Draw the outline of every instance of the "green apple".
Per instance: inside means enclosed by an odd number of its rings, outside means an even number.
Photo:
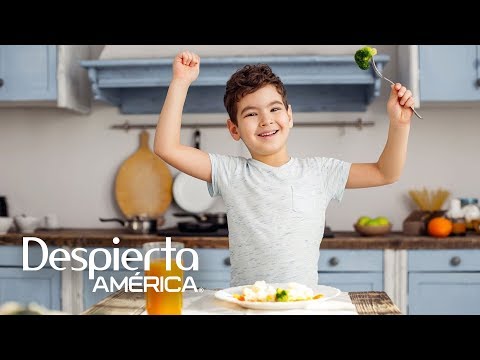
[[[372,219],[365,224],[367,226],[382,226],[389,225],[390,223],[388,219],[389,218],[384,217],[380,216],[382,217],[377,217],[373,219]]]
[[[378,225],[389,225],[390,223],[389,219],[387,217],[381,216],[374,219],[377,221]]]
[[[372,219],[365,224],[365,226],[379,226],[381,225],[377,219],[378,218],[373,218],[375,219]]]
[[[357,221],[357,225],[363,226],[367,224],[368,222],[372,220],[370,217],[366,216],[361,216]]]

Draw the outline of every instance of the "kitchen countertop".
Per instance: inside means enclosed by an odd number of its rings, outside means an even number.
[[[104,299],[83,312],[82,315],[139,315],[145,312],[145,297],[144,293],[138,292],[126,292],[122,289]],[[370,292],[349,292],[348,294],[359,315],[401,315],[400,309],[395,305],[385,292],[368,291]]]
[[[470,233],[466,236],[458,237],[437,238],[426,236],[407,236],[400,232],[393,232],[385,236],[365,237],[355,232],[334,232],[335,238],[323,238],[321,245],[321,249],[457,249],[480,249],[480,234]],[[120,241],[119,246],[132,248],[141,247],[143,243],[148,242],[165,240],[165,235],[160,236],[154,234],[150,235],[128,234],[124,230],[110,229],[61,229],[57,230],[38,230],[32,234],[10,233],[0,236],[0,245],[22,245],[22,236],[31,236],[39,238],[49,245],[56,246],[83,247],[110,247],[114,246],[112,241],[114,237],[119,237]],[[188,248],[211,248],[228,249],[228,238],[224,236],[184,236],[173,236],[172,241],[183,242]]]

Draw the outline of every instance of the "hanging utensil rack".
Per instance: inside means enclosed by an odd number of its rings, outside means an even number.
[[[360,130],[365,127],[369,127],[374,126],[375,122],[371,121],[364,121],[360,118],[355,121],[342,121],[322,122],[310,123],[302,122],[298,122],[294,123],[294,127],[354,127]],[[155,129],[158,124],[130,124],[127,120],[122,124],[111,125],[111,129],[123,130],[127,132],[132,129]],[[216,124],[205,123],[205,124],[200,123],[198,124],[182,124],[182,128],[225,128],[226,124],[222,123]]]

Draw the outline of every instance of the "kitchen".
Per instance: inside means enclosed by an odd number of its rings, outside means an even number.
[[[92,101],[89,113],[70,112],[60,108],[1,107],[0,115],[0,162],[7,171],[2,172],[0,194],[7,197],[9,214],[13,216],[24,214],[42,218],[49,214],[57,214],[59,227],[67,229],[120,229],[120,224],[99,222],[99,217],[124,217],[115,200],[114,185],[119,166],[138,148],[140,130],[125,131],[112,129],[113,125],[130,124],[156,124],[158,114],[121,114],[117,107],[102,101]],[[479,100],[444,99],[423,104],[418,108],[424,119],[412,119],[407,161],[401,180],[391,185],[372,189],[347,190],[341,203],[332,202],[327,210],[326,222],[334,232],[352,232],[354,223],[360,215],[385,216],[392,222],[394,231],[402,231],[402,222],[416,206],[408,196],[408,190],[426,187],[431,189],[446,188],[451,192],[451,198],[479,197],[476,179],[475,155],[479,145],[475,142],[479,105]],[[381,81],[379,94],[364,110],[355,111],[295,113],[295,122],[315,122],[318,126],[298,127],[291,132],[289,149],[293,156],[329,156],[353,162],[376,161],[384,145],[388,127],[385,105],[388,94],[388,84]],[[384,252],[378,247],[370,255],[377,267],[355,269],[359,276],[374,273],[373,290],[386,290],[403,312],[407,313],[406,295],[408,286],[407,273],[400,271],[408,254],[396,249]],[[308,55],[352,55],[360,46],[267,46],[231,47],[196,45],[191,48],[205,57],[236,56],[242,54],[251,56]],[[89,46],[90,59],[145,57],[159,57],[172,58],[183,46],[95,46]],[[233,142],[225,128],[201,127],[201,148],[207,152],[248,156],[247,149],[239,142]],[[390,58],[385,64],[384,75],[393,80],[405,77],[400,58],[406,50],[401,46],[377,45],[378,52]],[[184,123],[225,123],[224,113],[205,114],[185,114]],[[165,214],[164,228],[175,226],[180,219],[172,214],[184,211],[173,202]],[[354,126],[322,126],[317,124],[329,122],[354,122],[358,119],[375,124],[358,129]],[[195,127],[182,129],[181,143],[192,144]],[[478,274],[468,274],[469,289],[479,296]],[[223,204],[218,199],[207,211],[213,213],[225,211]],[[472,261],[479,264],[477,250],[469,250],[466,256],[475,256]],[[148,129],[151,147],[155,129]],[[322,241],[322,247],[330,243],[335,249],[334,240]],[[332,256],[321,256],[321,261],[327,262]],[[173,178],[179,173],[174,169],[169,168]],[[401,286],[390,285],[392,290],[385,288],[385,282]],[[464,271],[480,271],[473,266]],[[385,257],[394,258],[393,262],[386,262]],[[83,310],[86,306],[78,306],[75,311]],[[471,49],[466,45],[464,57]],[[70,236],[86,237],[78,233]],[[394,294],[401,289],[402,295]],[[388,275],[394,279],[387,282]],[[384,260],[389,266],[384,269]],[[426,270],[415,268],[420,273]],[[431,272],[444,271],[440,268]]]

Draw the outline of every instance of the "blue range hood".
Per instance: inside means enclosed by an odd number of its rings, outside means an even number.
[[[280,76],[286,87],[289,102],[295,112],[328,112],[333,111],[364,112],[369,104],[380,94],[381,80],[374,73],[372,69],[362,70],[357,66],[352,56],[316,56],[261,56],[239,57],[220,57],[202,58],[199,78],[190,87],[184,109],[185,113],[226,113],[223,103],[226,82],[235,71],[246,64],[266,63],[270,65],[275,73]],[[107,102],[118,107],[123,114],[158,114],[161,110],[171,78],[172,70],[172,58],[153,59],[109,60],[82,61],[81,65],[87,69],[95,99]],[[389,55],[375,55],[376,65],[381,72],[389,59]]]

